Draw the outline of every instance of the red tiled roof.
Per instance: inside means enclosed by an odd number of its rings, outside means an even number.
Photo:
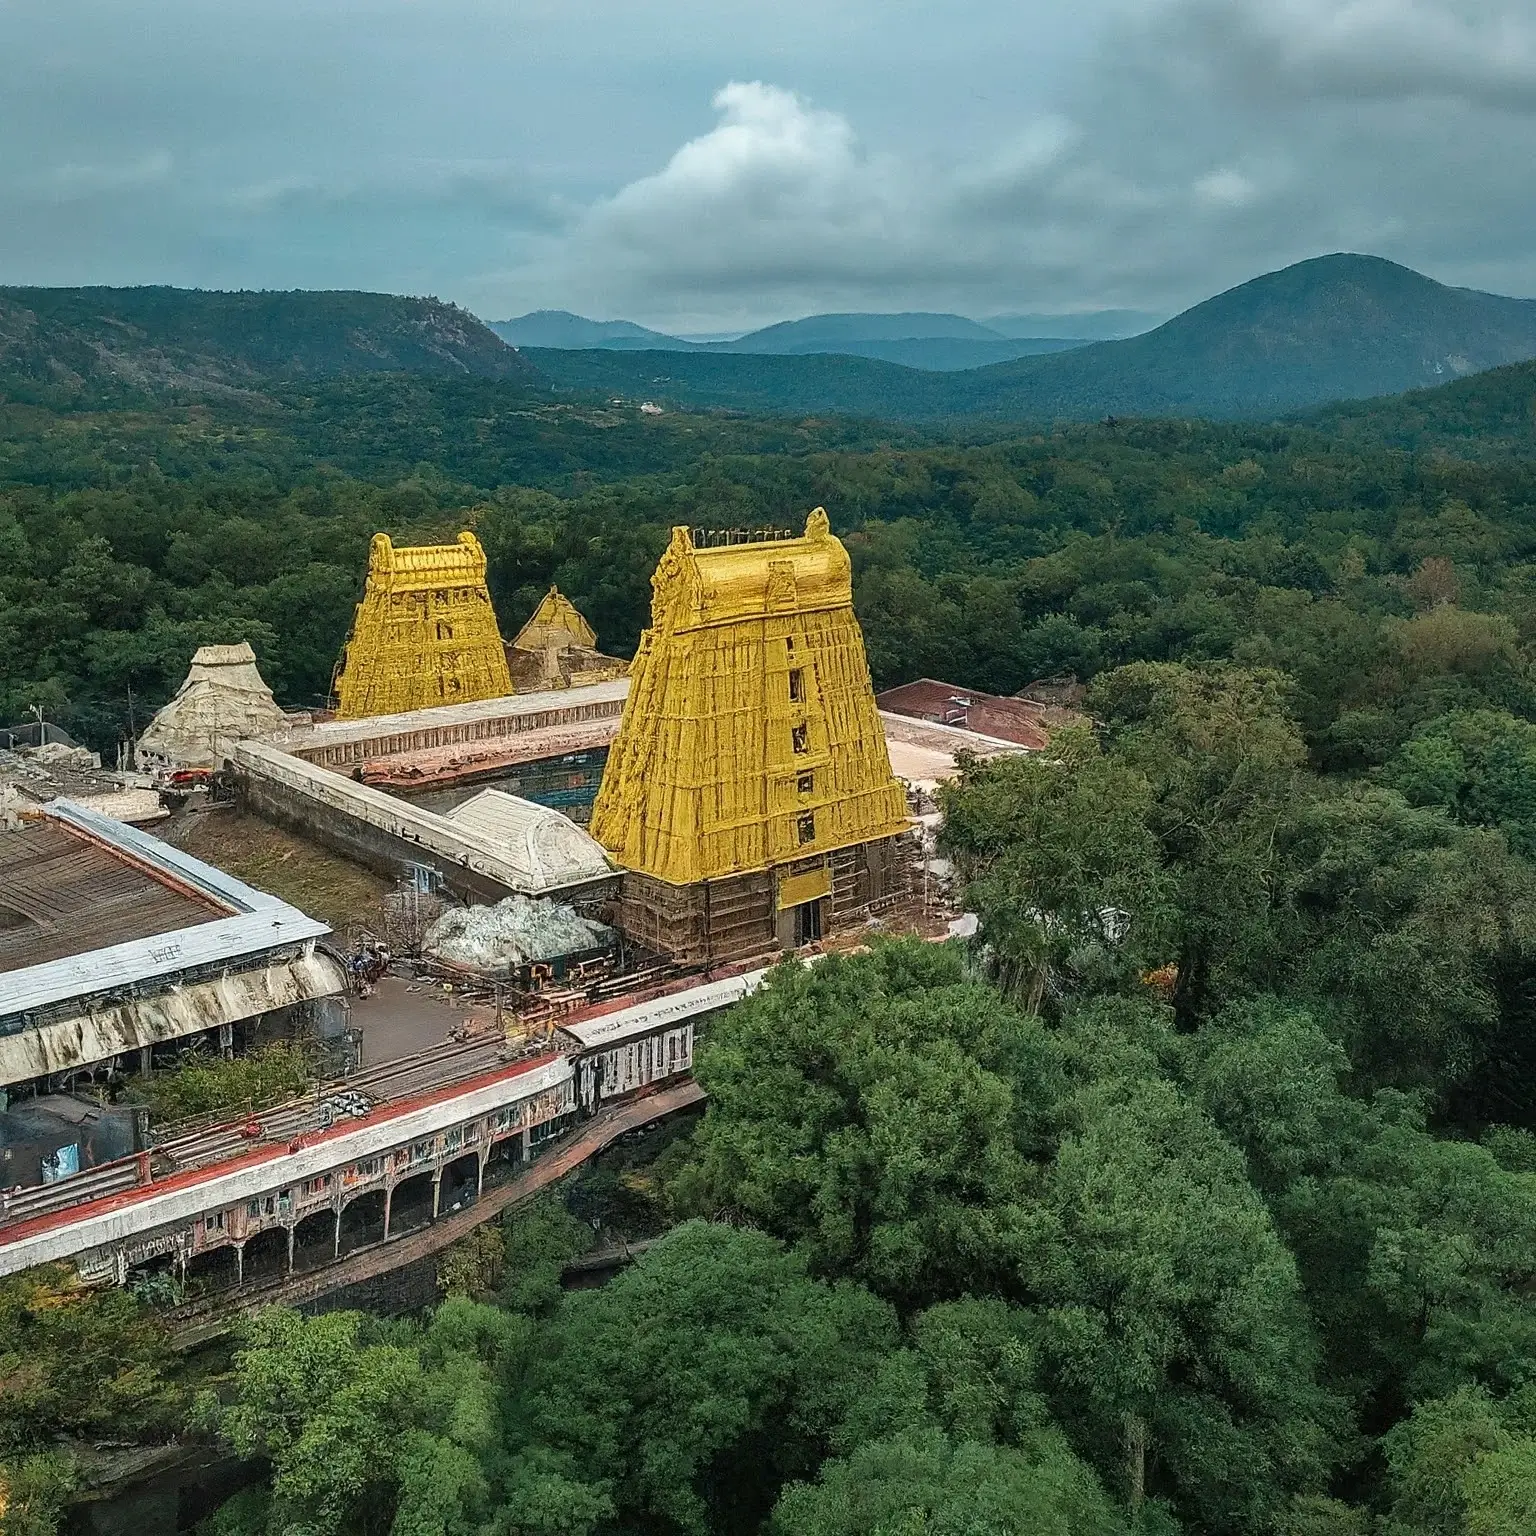
[[[927,720],[1011,742],[1035,751],[1045,747],[1049,736],[1043,707],[1031,701],[997,696],[937,680],[925,678],[881,692],[876,701],[880,709],[917,719]]]

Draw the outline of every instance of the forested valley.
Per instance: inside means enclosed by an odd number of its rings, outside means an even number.
[[[962,438],[830,420],[792,423],[547,403],[489,381],[368,380],[245,401],[95,411],[6,406],[0,440],[0,715],[33,708],[108,751],[177,686],[195,643],[249,639],[283,703],[322,701],[376,529],[406,539],[477,528],[507,631],[555,580],[617,654],[634,646],[668,526],[790,526],[821,503],[855,559],[856,601],[877,686],[925,675],[1004,693],[1061,671],[1083,680],[1091,726],[1059,733],[1049,754],[970,765],[944,796],[945,842],[981,923],[974,945],[893,942],[807,970],[791,966],[712,1026],[697,1065],[710,1103],[696,1125],[615,1187],[663,1237],[602,1289],[562,1292],[560,1269],[592,1239],[584,1211],[551,1201],[488,1228],[445,1266],[442,1305],[413,1319],[265,1312],[246,1323],[229,1358],[200,1369],[173,1350],[151,1295],[82,1292],[53,1270],[0,1284],[0,1530],[44,1536],[66,1515],[83,1443],[202,1436],[250,1462],[252,1481],[204,1523],[207,1536],[689,1536],[766,1531],[784,1536],[1513,1536],[1536,1529],[1536,483],[1528,369],[1430,396],[1270,427],[1145,422]],[[1484,441],[1467,421],[1491,387],[1508,431]]]

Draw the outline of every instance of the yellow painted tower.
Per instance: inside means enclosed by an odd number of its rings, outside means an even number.
[[[595,650],[597,642],[595,631],[565,595],[552,585],[512,643],[513,648],[535,652],[574,646]]]
[[[681,887],[768,871],[771,914],[833,894],[834,852],[896,838],[911,826],[904,791],[892,772],[852,601],[850,561],[819,507],[808,518],[803,537],[696,548],[687,528],[677,527],[652,579],[652,619],[631,666],[631,689],[589,827],[622,867],[646,881]]]
[[[454,545],[395,547],[386,533],[376,534],[371,543],[365,594],[358,606],[334,681],[338,718],[353,719],[503,696],[513,691],[504,648],[486,583],[486,557],[474,533],[465,531]]]

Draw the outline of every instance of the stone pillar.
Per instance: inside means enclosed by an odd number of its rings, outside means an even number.
[[[432,1219],[434,1220],[438,1218],[443,1169],[439,1168],[433,1173],[432,1186]]]
[[[476,1199],[478,1200],[483,1193],[483,1187],[484,1177],[489,1155],[488,1147],[477,1155],[477,1182]]]
[[[333,1261],[339,1258],[339,1248],[341,1213],[341,1208],[339,1204],[334,1210]]]
[[[243,1286],[243,1258],[244,1242],[233,1244],[235,1252],[237,1276],[236,1283],[237,1289]]]
[[[525,1164],[531,1159],[531,1130],[528,1126],[521,1131],[521,1152],[520,1161]]]
[[[227,1023],[219,1025],[219,1044],[222,1057],[227,1061],[232,1060],[234,1052],[233,1043],[233,1023]]]
[[[287,1240],[287,1272],[291,1277],[294,1267],[294,1252],[296,1224],[290,1224],[286,1226]]]
[[[151,1076],[152,1069],[152,1046],[147,1045],[140,1048],[139,1053],[139,1075],[143,1077]]]
[[[386,1183],[384,1191],[385,1195],[384,1225],[383,1232],[383,1241],[388,1242],[390,1235],[390,1226],[393,1183]]]

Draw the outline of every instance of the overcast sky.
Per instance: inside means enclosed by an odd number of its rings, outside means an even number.
[[[1391,256],[1447,281],[1536,296],[1536,0],[752,0],[0,0],[0,283],[165,283],[211,287],[355,287],[441,295],[495,320],[541,306],[690,330],[738,328],[822,310],[951,309],[973,315],[1104,307],[1171,310],[1289,261],[1342,248]]]

